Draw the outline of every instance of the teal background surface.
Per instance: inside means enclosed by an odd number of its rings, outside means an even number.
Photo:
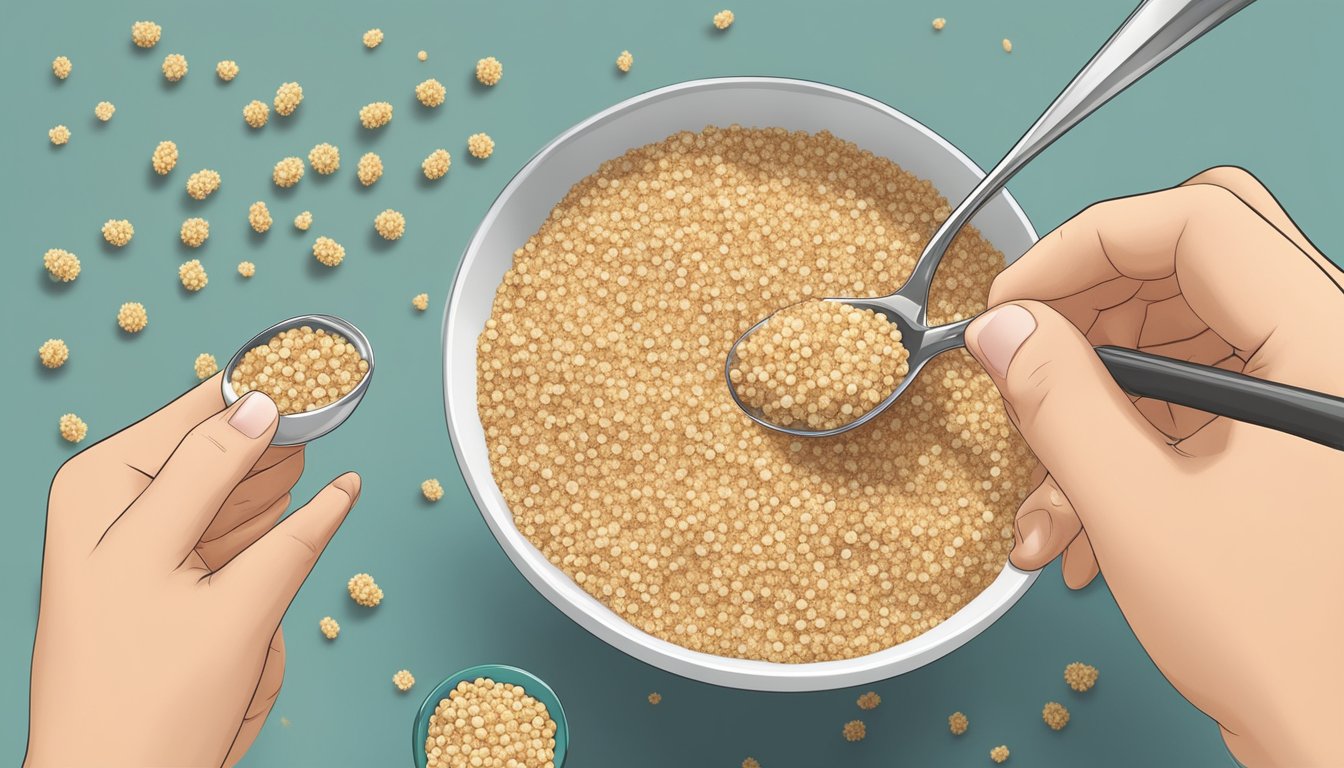
[[[565,702],[573,738],[569,768],[735,766],[750,754],[767,767],[986,765],[991,746],[1008,743],[1014,766],[1232,765],[1213,724],[1171,689],[1137,643],[1103,583],[1071,594],[1053,565],[1009,614],[949,658],[874,687],[883,697],[864,742],[848,745],[839,734],[863,689],[788,695],[726,690],[677,678],[626,657],[582,631],[532,590],[494,543],[456,469],[442,413],[440,324],[450,277],[475,225],[512,174],[553,135],[602,108],[656,86],[707,76],[754,74],[809,78],[857,90],[897,107],[941,133],[983,165],[992,165],[1133,6],[1131,0],[904,0],[900,2],[731,0],[738,22],[724,35],[710,30],[711,3],[510,0],[494,2],[70,2],[8,4],[0,64],[4,252],[2,357],[15,367],[4,382],[4,533],[0,535],[0,579],[9,597],[0,635],[0,764],[17,764],[26,741],[28,675],[39,588],[45,500],[50,476],[75,449],[57,436],[57,417],[73,410],[89,421],[91,443],[152,410],[193,384],[192,360],[206,350],[223,361],[239,343],[278,319],[305,312],[338,313],[362,327],[378,348],[378,372],[363,406],[343,428],[310,447],[298,499],[347,468],[363,472],[363,496],[286,616],[288,667],[283,691],[245,766],[388,766],[409,764],[407,738],[423,692],[459,668],[490,662],[521,666],[546,679]],[[1344,70],[1344,5],[1330,0],[1262,0],[1141,82],[1051,148],[1009,186],[1041,233],[1094,200],[1170,185],[1212,164],[1233,163],[1255,170],[1326,253],[1343,254],[1339,73]],[[269,181],[272,164],[324,140],[341,147],[343,169],[281,193]],[[306,99],[295,115],[253,132],[240,119],[243,105],[291,79],[303,84]],[[52,246],[75,251],[84,263],[78,282],[56,288],[43,275],[40,256]],[[345,595],[345,580],[358,570],[372,572],[388,597],[375,611],[358,608]],[[1065,689],[1060,670],[1077,658],[1101,668],[1100,684],[1086,696]],[[201,204],[184,196],[185,176],[207,166],[223,173],[223,188]],[[392,245],[375,239],[370,220],[387,206],[406,213],[408,234]],[[70,364],[53,373],[39,367],[34,350],[47,337],[63,337],[73,350]],[[129,299],[146,303],[151,324],[130,338],[115,327],[116,307]],[[308,249],[316,234],[344,243],[347,259],[336,271],[315,266]],[[177,242],[179,222],[193,214],[211,220],[211,240],[191,254]],[[394,103],[396,118],[378,133],[360,130],[355,111],[375,99]],[[149,153],[165,137],[180,144],[180,165],[165,181],[149,171]],[[436,146],[453,152],[453,170],[437,185],[422,180],[418,162]],[[205,262],[211,284],[197,295],[180,289],[175,267],[193,256]],[[107,218],[130,218],[137,234],[125,250],[105,247],[98,230]],[[355,181],[354,162],[370,148],[382,155],[387,174],[370,190]],[[163,24],[163,42],[147,53],[131,47],[128,26],[139,18]],[[435,112],[418,108],[411,89],[430,76],[448,86],[447,103]],[[504,62],[504,81],[492,90],[474,86],[472,65],[489,54]],[[1052,698],[1068,705],[1074,720],[1059,734],[1041,725],[1040,706]],[[248,230],[245,209],[256,199],[268,200],[276,226],[262,237]],[[483,163],[467,159],[465,137],[478,130],[496,138],[496,155]],[[158,66],[171,51],[186,54],[191,71],[181,83],[166,85]],[[432,506],[419,497],[420,480],[441,478],[448,496]],[[958,708],[971,717],[967,736],[950,737],[945,717]],[[389,677],[404,666],[419,680],[411,694],[398,694]],[[316,621],[329,613],[343,625],[338,642],[324,641]],[[215,79],[212,66],[236,58],[242,73],[230,84]],[[60,122],[74,131],[69,146],[52,148],[45,131]],[[68,81],[55,81],[48,64],[61,53],[75,62]],[[380,49],[365,51],[359,35],[377,25],[387,34]],[[95,124],[93,106],[105,98],[118,106],[110,124]],[[622,48],[635,54],[634,69],[623,77],[612,65]],[[313,230],[300,234],[289,222],[304,208],[314,213]],[[242,258],[257,263],[257,277],[243,282],[234,269]],[[119,704],[90,691],[88,716]],[[408,301],[428,291],[432,310],[416,314]],[[936,15],[949,19],[943,33],[929,29]]]

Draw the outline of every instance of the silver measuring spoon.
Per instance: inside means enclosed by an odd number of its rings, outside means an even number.
[[[1144,0],[1073,79],[1036,122],[940,226],[926,246],[905,284],[895,294],[874,298],[826,298],[883,314],[901,330],[902,342],[909,352],[908,373],[893,392],[874,408],[846,425],[817,431],[776,425],[742,401],[729,375],[737,361],[737,350],[743,341],[770,321],[767,316],[736,340],[726,359],[725,374],[732,397],[747,415],[767,428],[796,436],[823,437],[843,433],[871,421],[900,397],[930,358],[965,344],[964,333],[972,318],[941,326],[927,326],[926,307],[930,286],[939,261],[962,226],[1028,162],[1059,137],[1142,76],[1254,0]],[[1119,385],[1134,395],[1150,397],[1282,431],[1344,450],[1344,399],[1208,367],[1117,347],[1103,346],[1095,350]]]

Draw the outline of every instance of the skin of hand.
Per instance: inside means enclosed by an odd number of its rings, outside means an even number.
[[[38,625],[32,663],[27,767],[88,765],[87,749],[97,749],[96,764],[110,766],[218,766],[235,764],[255,739],[281,687],[285,654],[280,619],[315,562],[360,495],[359,475],[344,473],[280,523],[303,467],[303,447],[270,447],[278,421],[276,407],[264,394],[252,392],[225,409],[218,375],[139,422],[71,457],[56,474],[50,489]]]
[[[1036,570],[1063,552],[1063,576],[1070,587],[1081,588],[1101,570],[1128,623],[1162,673],[1190,702],[1217,721],[1233,755],[1249,766],[1338,766],[1332,730],[1344,716],[1344,662],[1337,645],[1344,630],[1344,561],[1337,550],[1344,533],[1338,498],[1344,453],[1293,436],[1124,393],[1092,352],[1092,345],[1121,345],[1344,397],[1344,356],[1336,337],[1344,322],[1344,275],[1313,246],[1261,184],[1240,168],[1208,170],[1176,188],[1095,204],[1053,232],[998,277],[991,290],[990,309],[967,329],[967,347],[995,380],[1014,422],[1049,473],[1018,511],[1013,564]]]

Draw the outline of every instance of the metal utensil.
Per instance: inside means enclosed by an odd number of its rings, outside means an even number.
[[[739,345],[771,320],[767,317],[746,331],[731,347],[724,367],[731,396],[750,418],[771,429],[796,436],[821,437],[843,433],[871,421],[900,397],[928,361],[941,352],[964,345],[964,332],[971,319],[936,327],[927,326],[926,308],[930,286],[939,262],[959,230],[1018,171],[1045,148],[1135,81],[1254,0],[1144,0],[1062,91],[1028,131],[945,220],[929,241],[904,285],[893,295],[873,298],[826,298],[881,313],[900,328],[903,343],[909,352],[909,373],[881,403],[848,424],[825,430],[800,429],[773,424],[741,400],[728,374],[736,364]],[[1098,353],[1122,386],[1137,394],[1157,397],[1157,390],[1199,401],[1180,403],[1259,424],[1270,415],[1254,415],[1281,405],[1280,401],[1247,403],[1245,392],[1265,393],[1265,382],[1244,377],[1260,386],[1251,389],[1224,371],[1180,362],[1179,387],[1170,360],[1128,350],[1117,356],[1101,348]],[[1215,408],[1232,404],[1219,398],[1201,399],[1209,386],[1223,386],[1240,406],[1224,414]]]
[[[277,333],[303,326],[339,334],[348,340],[368,363],[368,369],[362,380],[348,393],[328,405],[309,411],[280,415],[277,429],[272,441],[272,445],[295,445],[310,442],[337,428],[352,414],[367,390],[374,371],[374,358],[372,346],[365,335],[353,324],[337,316],[313,314],[290,318],[261,331],[244,344],[230,359],[225,367],[222,379],[222,392],[226,405],[231,405],[240,398],[231,387],[231,374],[248,350],[267,343]]]

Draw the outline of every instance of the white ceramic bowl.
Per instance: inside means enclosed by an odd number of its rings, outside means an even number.
[[[493,478],[477,406],[476,345],[502,277],[511,265],[514,251],[524,244],[573,185],[596,170],[601,162],[681,130],[700,130],[707,125],[773,127],[815,132],[823,129],[895,162],[916,175],[930,180],[952,203],[960,200],[984,174],[964,154],[924,126],[890,107],[856,93],[813,82],[771,78],[743,77],[693,81],[661,88],[620,103],[570,128],[543,148],[507,185],[481,222],[459,265],[445,317],[445,398],[447,418],[458,461],[480,511],[505,552],[534,587],[572,619],[603,640],[634,657],[675,674],[718,685],[768,691],[811,691],[865,684],[910,671],[951,652],[990,625],[1024,594],[1037,575],[1007,566],[986,590],[940,625],[922,635],[877,653],[847,660],[802,664],[784,664],[716,656],[683,648],[637,629],[583,590],[542,555],[514,526],[512,515]],[[1011,262],[1037,240],[1032,225],[1006,191],[985,206],[973,223]]]

